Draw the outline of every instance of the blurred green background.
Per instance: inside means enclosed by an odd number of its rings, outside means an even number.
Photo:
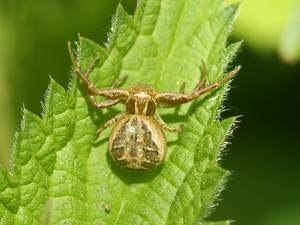
[[[245,0],[231,40],[245,39],[244,47],[234,64],[243,64],[243,70],[233,83],[233,87],[225,104],[228,110],[222,116],[242,115],[241,121],[222,163],[224,167],[233,172],[222,195],[216,210],[211,216],[215,219],[231,218],[238,225],[300,225],[300,63],[300,0]],[[8,157],[15,131],[19,127],[23,105],[35,113],[40,114],[42,109],[40,102],[44,97],[50,75],[61,84],[66,87],[69,79],[70,63],[66,47],[67,40],[76,40],[78,34],[104,44],[118,0],[0,0],[0,161],[3,166],[8,167]],[[136,4],[135,0],[124,0],[122,2],[127,11],[132,13]]]

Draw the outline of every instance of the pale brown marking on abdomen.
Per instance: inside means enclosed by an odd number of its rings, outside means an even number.
[[[158,166],[164,160],[166,153],[166,142],[164,134],[161,129],[158,123],[151,117],[142,116],[138,115],[127,115],[119,120],[112,132],[109,143],[109,150],[112,157],[117,163],[123,167],[136,170],[147,170]]]

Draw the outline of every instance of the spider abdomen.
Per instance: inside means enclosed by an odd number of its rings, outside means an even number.
[[[134,170],[148,170],[152,168],[156,167],[162,163],[165,157],[166,153],[166,141],[165,136],[160,126],[156,120],[152,117],[148,116],[134,115],[126,115],[119,119],[110,136],[109,145],[109,150],[112,157],[116,162],[118,164],[122,167]]]

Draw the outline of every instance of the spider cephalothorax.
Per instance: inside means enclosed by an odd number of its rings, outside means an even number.
[[[138,85],[129,89],[129,96],[125,103],[126,107],[127,113],[135,115],[138,115],[153,116],[155,112],[156,108],[155,96],[156,94],[154,89],[150,87],[143,85]]]
[[[197,98],[201,95],[210,91],[218,87],[236,75],[240,69],[240,66],[237,67],[221,80],[206,86],[206,74],[205,63],[202,64],[200,80],[193,90],[191,94],[166,92],[157,92],[151,87],[144,85],[136,85],[127,90],[118,88],[118,84],[123,83],[119,80],[115,81],[111,88],[103,89],[98,89],[88,80],[88,76],[92,70],[98,58],[97,56],[88,67],[87,72],[82,72],[71,50],[71,46],[69,42],[69,50],[74,67],[74,71],[83,82],[88,90],[90,99],[93,105],[98,109],[107,108],[123,102],[126,106],[126,112],[122,112],[103,124],[97,132],[99,134],[106,128],[115,124],[109,140],[109,150],[110,154],[116,163],[123,167],[134,170],[148,170],[158,166],[163,162],[166,155],[167,149],[166,139],[164,134],[163,129],[168,131],[177,132],[181,131],[181,128],[169,128],[156,112],[156,108],[163,104],[172,107],[189,102]],[[102,96],[108,99],[100,103],[97,103],[96,96]]]

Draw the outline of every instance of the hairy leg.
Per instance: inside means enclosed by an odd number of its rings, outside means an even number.
[[[156,114],[154,117],[163,129],[171,132],[182,132],[183,128],[182,130],[182,127],[176,128],[172,128],[167,125],[162,119],[159,115]]]
[[[88,76],[91,72],[99,58],[99,56],[95,57],[94,59],[89,65],[86,71],[82,72],[78,63],[72,51],[71,44],[72,43],[68,42],[68,48],[72,63],[74,67],[74,71],[79,78],[81,79],[88,90],[91,96],[96,96],[98,95],[106,97],[112,99],[116,99],[127,98],[129,95],[128,91],[120,89],[115,89],[111,88],[107,89],[97,89],[93,84],[90,80],[89,82]],[[117,85],[118,81],[116,84],[114,82],[113,86],[114,88],[114,85]]]
[[[220,86],[232,78],[238,73],[241,68],[241,66],[237,66],[237,67],[221,80],[217,82],[211,84],[206,87],[205,87],[203,83],[206,83],[202,80],[206,78],[201,79],[194,89],[191,94],[171,93],[159,93],[155,96],[155,100],[157,103],[166,104],[170,106],[175,106],[189,102],[197,98],[201,95],[210,91]]]
[[[80,67],[76,58],[73,53],[71,45],[71,43],[69,40],[68,45],[68,49],[72,64],[73,64],[74,68],[73,68],[75,73],[77,74],[84,83],[86,87],[89,91],[92,94],[96,95],[97,93],[98,92],[96,87],[88,80],[88,76],[91,72],[96,63],[99,59],[99,56],[95,57],[91,63],[88,66],[87,70],[84,72],[81,71]]]
[[[89,96],[89,98],[91,102],[95,107],[99,109],[106,108],[113,106],[117,104],[122,100],[120,99],[109,99],[104,101],[100,103],[97,102],[96,97],[97,96],[91,96],[93,95]]]
[[[127,80],[128,76],[123,76],[123,77],[116,79],[113,83],[111,87],[113,89],[119,87],[121,85]]]
[[[180,87],[179,92],[179,93],[184,94],[185,92],[186,82],[183,82]],[[177,115],[178,115],[179,111],[180,111],[181,105],[177,105],[174,111],[174,114]]]
[[[193,90],[194,92],[196,89],[200,89],[204,87],[205,87],[206,80],[207,76],[207,71],[206,66],[204,62],[205,61],[202,61],[201,74],[201,78],[198,83]]]
[[[196,98],[200,95],[210,91],[220,86],[231,79],[240,71],[241,67],[242,66],[236,66],[234,70],[230,71],[228,75],[226,76],[221,80],[217,82],[213,83],[206,87],[205,86],[203,87],[196,88],[193,90],[192,97],[193,95],[195,99]]]
[[[97,131],[98,136],[103,130],[107,128],[113,124],[120,118],[126,114],[127,113],[122,112],[124,113],[120,113],[115,116],[109,120],[104,123]]]

